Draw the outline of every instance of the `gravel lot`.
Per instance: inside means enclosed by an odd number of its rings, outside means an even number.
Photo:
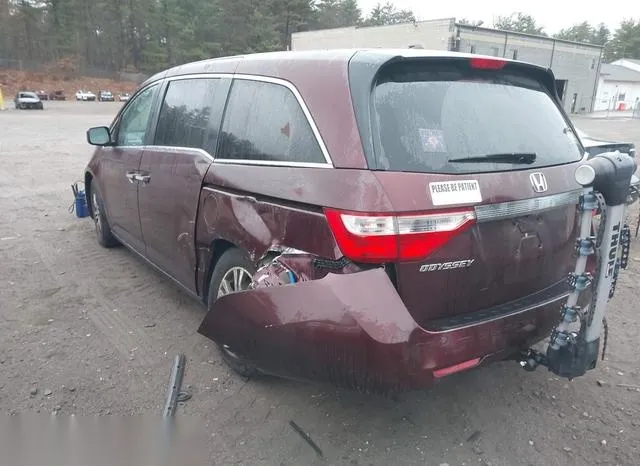
[[[0,111],[0,389],[0,412],[27,412],[98,415],[161,414],[174,355],[183,351],[188,358],[184,384],[194,397],[179,407],[179,415],[196,415],[206,420],[211,440],[207,447],[216,464],[434,464],[465,465],[638,464],[640,453],[640,390],[618,385],[640,386],[640,370],[637,349],[640,321],[635,287],[640,273],[640,243],[634,239],[630,269],[622,274],[609,316],[610,333],[607,360],[586,376],[570,382],[554,378],[544,369],[530,374],[507,362],[450,378],[431,390],[389,398],[373,397],[336,389],[274,379],[244,381],[228,370],[209,341],[195,332],[205,310],[125,249],[106,250],[97,246],[91,221],[77,219],[67,210],[73,201],[70,184],[80,178],[92,151],[85,141],[86,127],[109,123],[121,104],[114,103],[49,102],[44,111]],[[577,121],[581,129],[595,136],[631,140],[640,146],[640,120],[584,119]],[[326,459],[322,460],[288,424],[291,419],[301,426],[321,448]]]

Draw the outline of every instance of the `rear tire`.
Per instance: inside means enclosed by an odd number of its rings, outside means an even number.
[[[88,192],[91,204],[91,211],[95,226],[98,243],[105,248],[110,248],[118,246],[120,243],[112,234],[106,215],[103,202],[98,188],[96,184],[92,183]]]
[[[252,278],[255,273],[255,267],[245,253],[237,248],[231,248],[224,252],[216,264],[209,283],[207,302],[207,307],[209,312],[217,299],[225,294],[229,294],[247,289],[251,282]],[[231,369],[241,376],[247,378],[253,377],[260,374],[255,365],[235,352],[227,345],[218,344],[223,359]]]

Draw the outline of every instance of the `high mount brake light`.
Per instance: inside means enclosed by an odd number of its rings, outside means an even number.
[[[488,58],[475,57],[470,59],[470,64],[471,68],[475,69],[496,70],[500,70],[508,63],[504,60]]]
[[[423,214],[392,215],[377,213],[350,212],[331,209],[325,209],[325,214],[340,250],[346,257],[359,262],[383,262],[417,260],[424,258],[474,223],[476,218],[475,211],[469,209]]]

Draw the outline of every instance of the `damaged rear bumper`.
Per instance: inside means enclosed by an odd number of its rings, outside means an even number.
[[[527,311],[487,322],[441,331],[430,331],[419,326],[407,310],[383,268],[346,274],[330,274],[321,279],[279,286],[266,286],[222,297],[213,306],[198,329],[200,333],[249,360],[264,372],[285,377],[324,382],[371,392],[403,391],[427,387],[440,377],[506,357],[544,338],[557,321],[558,303],[553,302]]]

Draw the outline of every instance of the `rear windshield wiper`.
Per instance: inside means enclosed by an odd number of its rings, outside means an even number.
[[[448,162],[455,163],[478,163],[489,162],[502,163],[525,164],[531,164],[535,162],[536,158],[536,153],[499,153],[497,154],[490,154],[482,156],[475,156],[449,159]]]

